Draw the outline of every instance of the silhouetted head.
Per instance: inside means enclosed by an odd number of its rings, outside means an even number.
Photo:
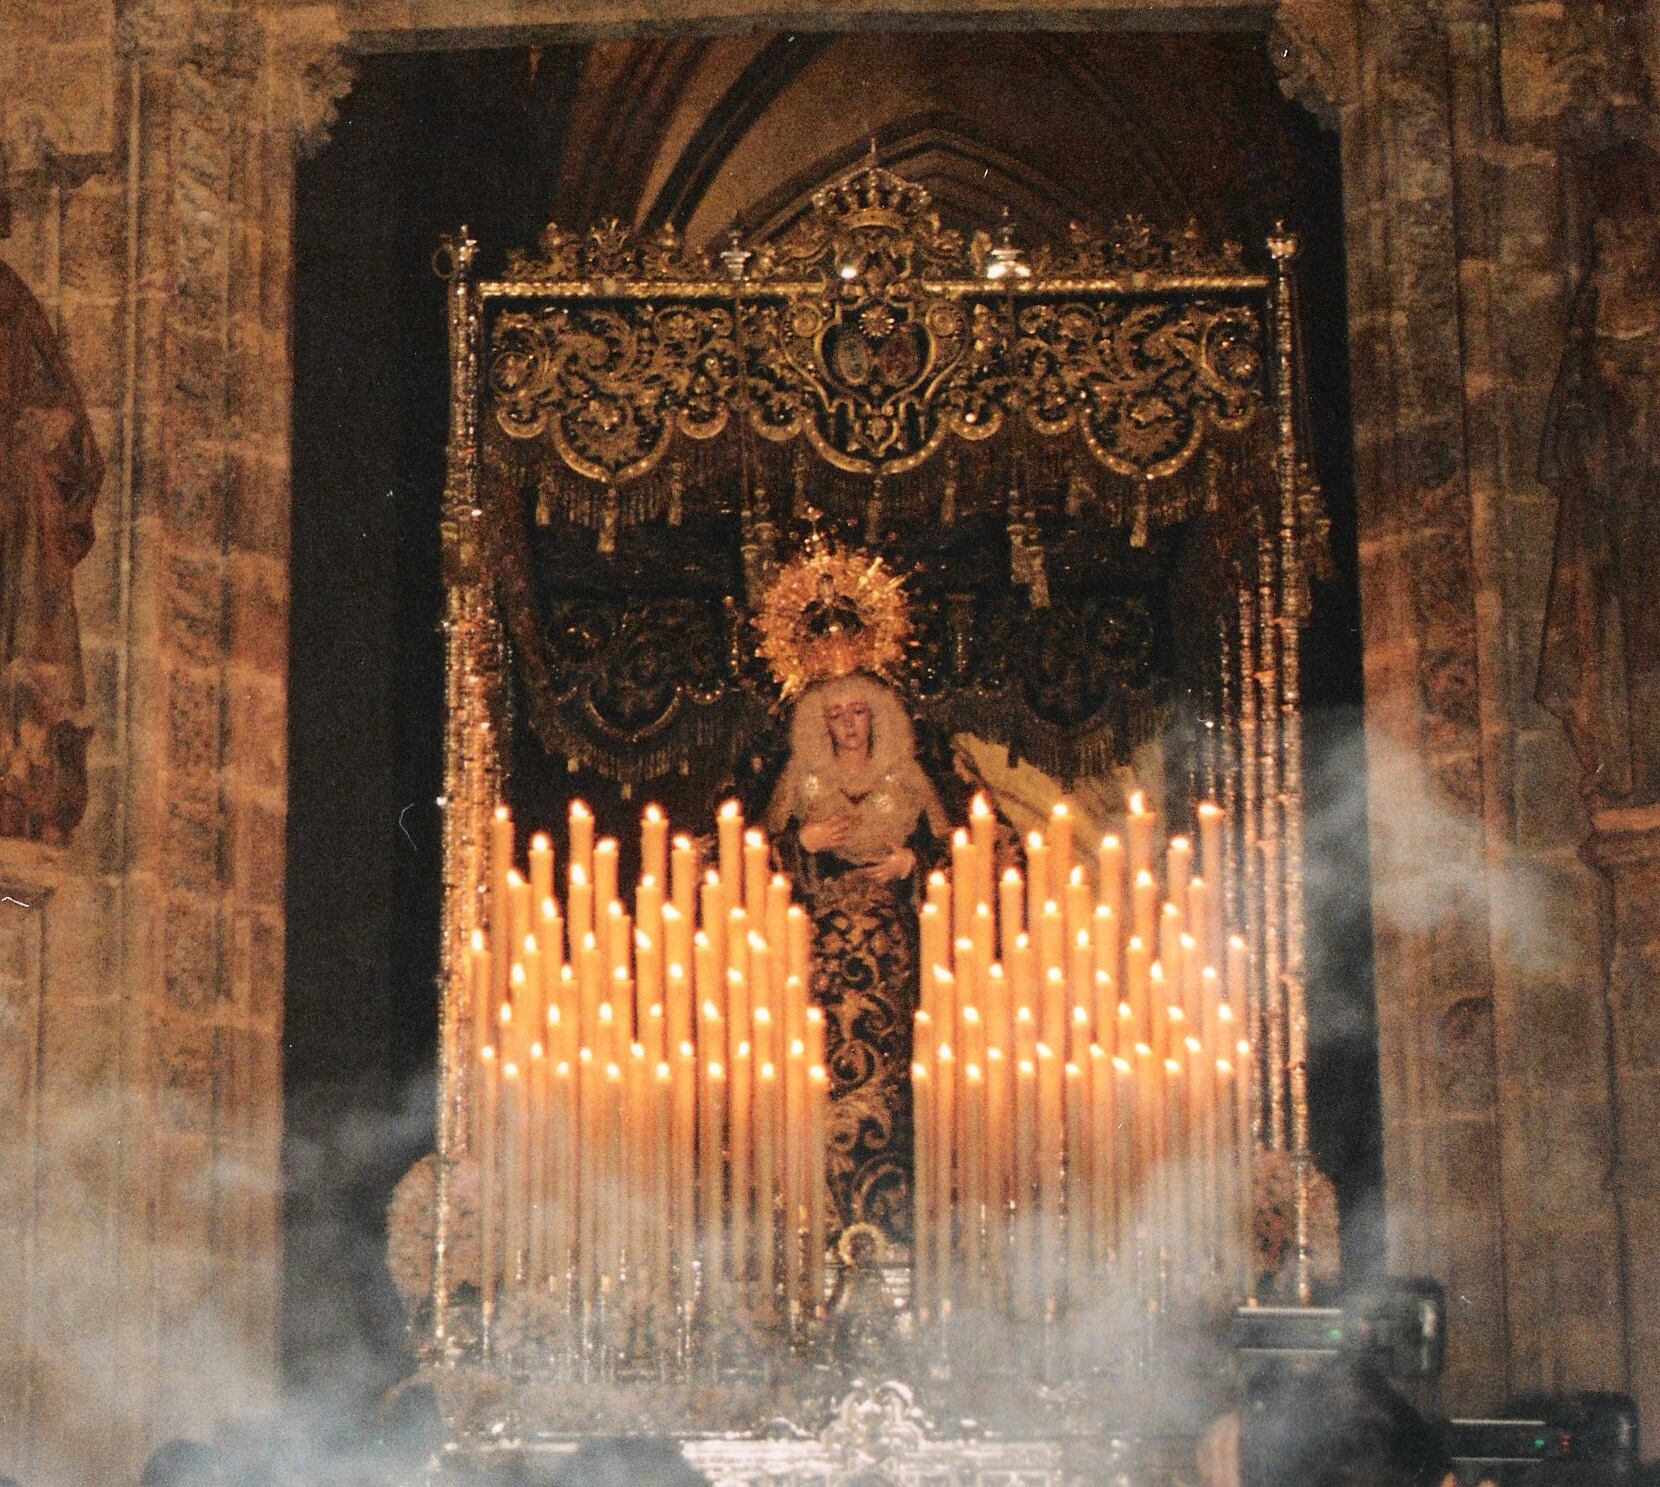
[[[142,1469],[139,1487],[221,1487],[216,1455],[203,1443],[186,1439],[173,1439],[156,1448]]]
[[[1431,1487],[1450,1482],[1451,1468],[1441,1434],[1373,1368],[1341,1360],[1310,1371],[1285,1370],[1254,1387],[1241,1421],[1239,1449],[1241,1487]]]

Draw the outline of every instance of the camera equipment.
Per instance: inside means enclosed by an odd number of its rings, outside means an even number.
[[[1363,1357],[1394,1378],[1405,1380],[1429,1380],[1439,1376],[1444,1356],[1445,1298],[1440,1284],[1428,1279],[1394,1279],[1345,1299],[1338,1307],[1240,1306],[1234,1315],[1231,1333],[1233,1346],[1247,1367],[1259,1361],[1309,1359],[1344,1354]]]
[[[1444,1426],[1447,1443],[1461,1482],[1493,1481],[1507,1487],[1579,1487],[1627,1480],[1636,1473],[1639,1445],[1638,1415],[1634,1401],[1617,1393],[1590,1392],[1554,1399],[1535,1398],[1513,1401],[1505,1419],[1451,1419]]]

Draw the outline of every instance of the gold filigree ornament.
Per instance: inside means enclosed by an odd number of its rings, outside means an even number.
[[[815,530],[808,538],[805,552],[782,567],[766,590],[752,622],[759,635],[758,648],[788,702],[814,683],[864,672],[893,681],[911,643],[912,631],[903,577],[890,571],[879,556],[835,546]]]

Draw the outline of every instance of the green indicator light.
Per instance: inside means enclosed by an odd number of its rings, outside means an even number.
[[[1535,1449],[1542,1450],[1546,1447],[1546,1440],[1541,1437],[1535,1437],[1533,1444]]]
[[[1342,1328],[1338,1327],[1332,1327],[1328,1329],[1328,1337],[1332,1340],[1337,1341],[1341,1341],[1344,1335]]]

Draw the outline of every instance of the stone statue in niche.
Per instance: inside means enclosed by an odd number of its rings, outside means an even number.
[[[92,511],[104,472],[77,386],[49,318],[19,275],[0,261],[0,836],[62,843],[80,822],[87,801],[86,730],[79,722],[86,698],[72,573],[93,542]],[[0,240],[10,235],[10,205],[0,158]]]
[[[1660,157],[1641,145],[1625,144],[1592,161],[1592,252],[1574,304],[1565,350],[1547,416],[1541,475],[1559,499],[1558,518],[1537,690],[1539,701],[1563,721],[1586,775],[1588,796],[1599,806],[1660,802],[1660,211]]]

